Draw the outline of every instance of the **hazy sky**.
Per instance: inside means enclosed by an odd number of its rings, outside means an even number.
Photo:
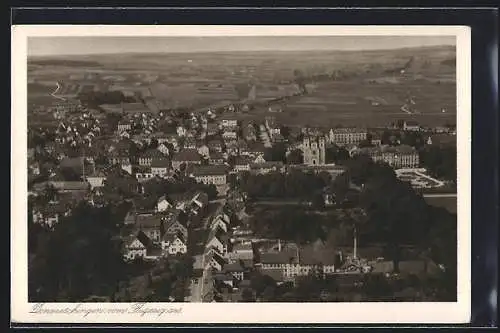
[[[139,37],[75,37],[29,37],[28,42],[28,55],[32,56],[53,55],[65,55],[140,52],[154,53],[159,52],[216,52],[239,51],[269,51],[273,50],[282,51],[318,50],[341,50],[386,49],[421,46],[444,45],[455,45],[455,36],[346,36],[296,37],[292,36],[280,37],[276,36],[268,37]]]

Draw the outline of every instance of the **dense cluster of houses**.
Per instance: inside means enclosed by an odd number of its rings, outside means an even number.
[[[190,227],[192,219],[201,217],[206,211],[208,204],[208,197],[206,193],[200,191],[195,193],[178,196],[161,196],[157,201],[153,211],[143,211],[139,210],[134,206],[125,219],[125,225],[129,226],[131,231],[125,242],[124,253],[124,257],[129,260],[133,260],[139,257],[148,260],[154,260],[172,255],[185,254],[188,248],[188,239]]]
[[[109,126],[104,112],[73,105],[55,107],[49,110],[57,121],[57,127],[39,130],[43,137],[54,137],[43,144],[28,149],[28,171],[31,194],[40,195],[50,187],[58,193],[46,203],[34,204],[30,213],[34,222],[52,227],[69,215],[76,203],[84,200],[96,207],[101,207],[113,199],[122,200],[125,192],[137,197],[144,195],[148,186],[161,180],[182,181],[189,177],[198,183],[215,186],[220,197],[229,200],[229,174],[245,172],[263,174],[274,172],[284,173],[291,169],[318,172],[325,171],[335,176],[345,171],[342,167],[326,163],[325,152],[327,145],[343,146],[352,154],[366,154],[376,161],[384,161],[396,168],[414,168],[419,166],[418,152],[411,146],[383,146],[379,137],[362,128],[338,128],[318,130],[307,128],[298,129],[300,135],[284,135],[282,128],[273,117],[266,117],[263,122],[241,121],[231,107],[227,113],[219,114],[213,110],[180,115],[173,112],[168,113],[152,108],[153,99],[144,102],[103,105],[101,109],[119,114],[120,118],[113,128]],[[257,249],[251,239],[251,231],[236,228],[223,204],[214,212],[208,213],[209,200],[207,193],[201,191],[155,197],[153,206],[143,207],[137,200],[132,199],[132,209],[126,214],[123,254],[126,260],[144,259],[153,260],[187,253],[194,224],[199,226],[202,219],[206,236],[200,254],[201,262],[196,262],[193,280],[203,279],[205,271],[210,270],[212,283],[210,292],[235,297],[233,291],[248,288],[250,273],[256,270],[271,277],[278,283],[295,280],[314,271],[324,274],[334,274],[337,270],[337,254],[311,246],[281,249]],[[303,164],[286,165],[281,161],[267,161],[265,151],[275,144],[287,142],[288,153],[297,148],[303,152]],[[447,133],[437,132],[427,138],[427,144],[437,144]],[[410,131],[421,130],[418,125],[405,121],[404,129]],[[366,141],[370,136],[372,147],[358,148],[359,144]]]

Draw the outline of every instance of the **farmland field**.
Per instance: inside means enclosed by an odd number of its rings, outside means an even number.
[[[119,86],[121,90],[138,91],[145,96],[154,96],[164,108],[180,107],[203,108],[209,105],[247,100],[277,104],[284,112],[273,113],[278,121],[291,125],[331,126],[336,125],[380,126],[387,125],[397,119],[416,121],[423,125],[442,125],[446,123],[455,123],[456,113],[455,53],[454,47],[422,47],[387,51],[382,50],[370,51],[239,52],[167,54],[128,54],[76,56],[37,60],[37,65],[29,73],[29,79],[63,83],[59,94],[69,96],[85,91],[106,89],[111,84]],[[252,118],[261,119],[267,114],[268,106],[262,106],[250,111],[250,115],[238,116],[244,119]],[[307,95],[289,97],[298,92],[298,79],[302,80],[307,89]],[[45,96],[43,91],[38,88],[29,92],[29,98]],[[289,100],[276,102],[271,100],[288,96]],[[325,75],[340,75],[334,79],[324,79]],[[402,66],[406,66],[404,71],[396,70]],[[257,88],[250,92],[253,85]],[[323,79],[315,80],[322,75]]]
[[[29,83],[27,87],[28,101],[28,106],[48,106],[52,104],[58,100],[51,96],[50,94],[56,90],[57,86],[56,81],[52,82],[34,83]]]
[[[330,82],[321,84],[309,94],[298,98],[288,103],[284,109],[284,113],[278,115],[277,119],[292,124],[300,124],[305,122],[315,125],[340,123],[347,126],[354,125],[367,126],[368,124],[375,125],[386,125],[395,119],[414,120],[424,125],[442,125],[447,122],[455,122],[456,112],[455,84],[447,83],[430,83],[424,80],[407,80],[399,80],[395,83],[377,84],[371,84],[358,80],[338,82]],[[411,95],[415,103],[414,110],[411,114],[405,112],[400,109]],[[378,105],[372,105],[371,101],[376,101]]]

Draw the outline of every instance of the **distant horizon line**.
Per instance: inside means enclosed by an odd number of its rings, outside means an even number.
[[[450,44],[442,44],[438,45],[430,45],[414,46],[386,48],[349,49],[314,49],[292,50],[226,50],[214,51],[210,50],[202,51],[193,51],[189,52],[183,51],[166,51],[148,52],[138,51],[116,52],[85,53],[49,54],[39,54],[31,55],[27,54],[27,58],[57,57],[78,56],[88,56],[111,55],[150,55],[173,54],[220,54],[243,53],[291,53],[314,52],[359,52],[382,51],[390,51],[414,49],[450,48],[456,48],[456,45]]]

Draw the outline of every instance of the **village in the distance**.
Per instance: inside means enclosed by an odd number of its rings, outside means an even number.
[[[431,302],[455,301],[457,297],[457,178],[455,46],[438,46],[387,50],[347,51],[126,54],[28,58],[28,277],[29,302],[339,302],[392,301]]]

